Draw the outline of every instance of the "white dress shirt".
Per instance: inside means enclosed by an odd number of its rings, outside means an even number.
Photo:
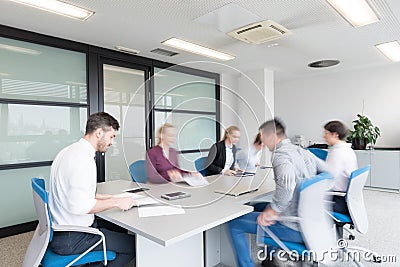
[[[95,161],[95,149],[89,142],[81,138],[78,142],[74,143],[60,151],[53,162],[51,169],[49,184],[49,205],[52,218],[55,225],[65,225],[88,226],[92,225],[94,218],[94,214],[88,214],[96,204],[95,193],[96,195],[97,171]]]
[[[229,146],[226,146],[226,158],[225,165],[223,169],[223,171],[225,170],[229,170],[232,165],[234,159],[233,154],[233,150],[232,152],[233,145]]]
[[[327,167],[334,178],[334,183],[332,189],[334,191],[346,192],[349,180],[351,173],[358,168],[357,160],[356,155],[352,148],[350,144],[343,142],[339,142],[329,148],[328,153],[326,160]]]
[[[237,153],[237,157],[236,157],[239,168],[245,171],[250,172],[256,172],[256,168],[257,163],[259,163],[261,157],[262,151],[262,150],[257,151],[254,145],[255,144],[251,144],[247,149],[242,150]]]

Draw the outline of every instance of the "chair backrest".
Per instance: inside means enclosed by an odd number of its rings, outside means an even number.
[[[307,150],[308,150],[312,153],[317,157],[320,158],[320,159],[325,161],[327,157],[328,153],[328,151],[323,149],[317,148],[307,148]]]
[[[302,235],[305,243],[308,250],[314,252],[317,259],[321,259],[324,255],[324,251],[328,251],[336,246],[336,238],[335,234],[332,230],[332,225],[331,220],[326,211],[332,208],[327,206],[329,202],[325,200],[331,181],[332,177],[329,173],[322,173],[309,179],[304,179],[298,187],[299,194],[298,211],[298,215],[300,218],[300,226]]]
[[[32,185],[34,205],[39,222],[33,237],[29,245],[24,258],[23,267],[35,267],[39,265],[45,253],[52,236],[51,223],[51,217],[49,212],[48,203],[48,194],[45,189],[45,180],[38,178],[31,178]]]
[[[206,168],[206,161],[207,157],[202,157],[195,160],[195,166],[196,170],[202,174],[204,176],[206,176],[207,173]]]
[[[135,182],[142,183],[146,183],[147,179],[147,174],[145,164],[145,160],[138,160],[134,162],[129,166],[129,170],[133,181]]]
[[[350,177],[346,195],[346,199],[351,218],[355,227],[358,232],[365,234],[368,230],[368,221],[366,209],[364,204],[363,193],[363,189],[369,174],[370,169],[370,165],[366,165],[368,166],[363,167],[352,172]]]

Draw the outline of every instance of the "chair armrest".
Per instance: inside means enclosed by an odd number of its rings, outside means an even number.
[[[326,213],[336,222],[341,222],[333,216],[330,211],[325,210]]]
[[[325,195],[340,196],[346,196],[346,193],[344,192],[336,192],[330,191],[325,193],[327,194]]]
[[[53,225],[52,227],[53,231],[67,231],[78,232],[82,232],[99,235],[103,236],[103,233],[99,230],[97,228],[80,226],[64,225]]]

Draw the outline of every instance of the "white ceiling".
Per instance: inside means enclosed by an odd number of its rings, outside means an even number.
[[[0,0],[0,24],[113,49],[118,45],[140,50],[140,55],[173,63],[184,63],[190,61],[205,61],[210,59],[166,47],[159,43],[170,37],[177,37],[236,55],[236,59],[220,63],[226,64],[241,71],[248,71],[263,68],[275,69],[277,81],[331,72],[347,71],[352,69],[376,67],[392,64],[375,49],[374,44],[400,39],[400,0],[369,0],[381,19],[379,22],[359,28],[353,28],[323,0],[150,0],[64,0],[70,3],[96,11],[94,16],[83,22],[14,3],[7,0]],[[271,19],[281,24],[293,32],[290,36],[274,41],[278,46],[268,47],[268,43],[256,46],[244,43],[231,38],[216,28],[198,23],[193,20],[230,3],[234,3],[263,19]],[[309,69],[306,64],[319,59],[339,59],[342,64],[326,69]],[[150,50],[158,47],[181,53],[171,58],[150,53]],[[207,64],[208,71],[227,72],[227,69],[215,64]]]

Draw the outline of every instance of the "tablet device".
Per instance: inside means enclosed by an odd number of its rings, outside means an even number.
[[[173,193],[169,193],[161,195],[162,198],[169,200],[179,199],[182,198],[190,197],[190,194],[185,192],[171,192]]]

